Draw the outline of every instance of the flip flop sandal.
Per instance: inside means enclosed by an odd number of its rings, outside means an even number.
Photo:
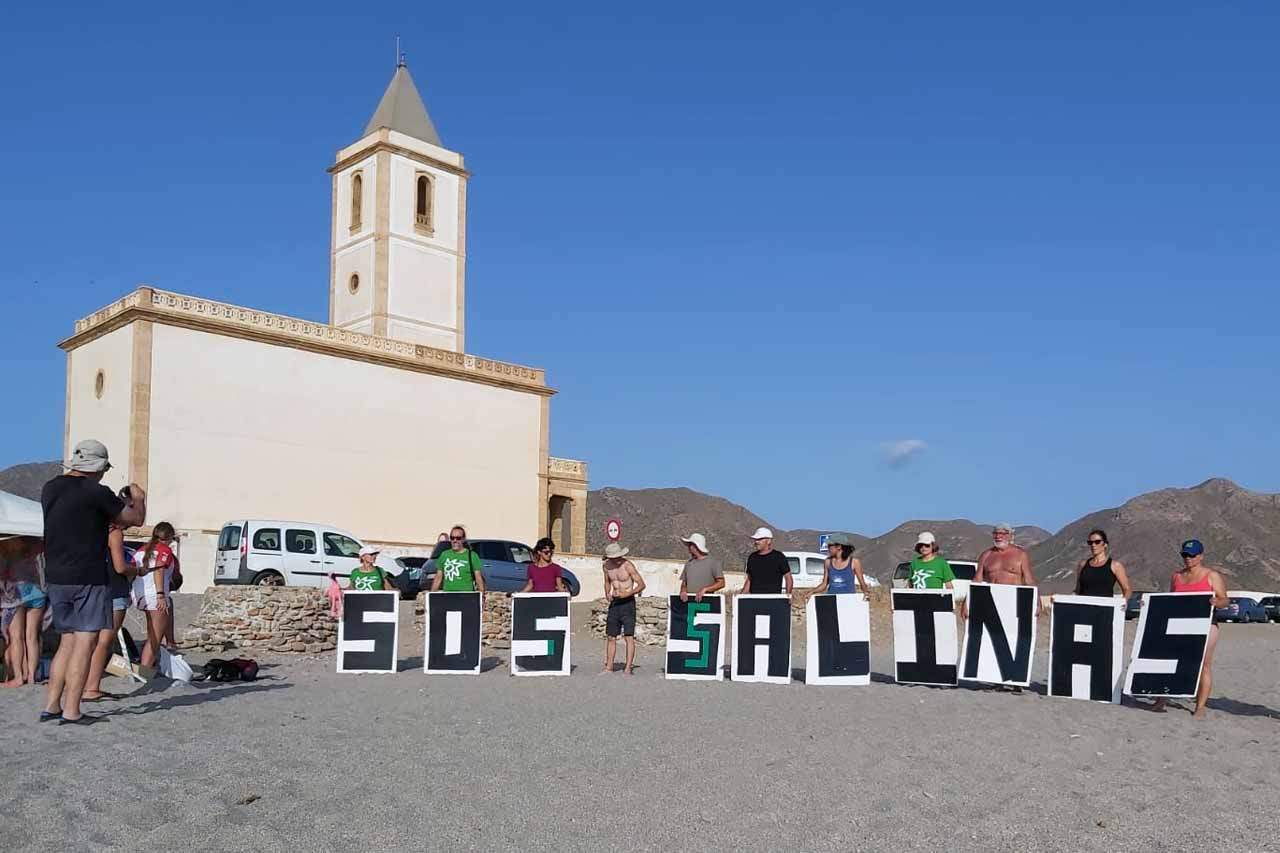
[[[62,719],[62,712],[53,712],[41,711],[38,720],[41,723],[53,721]]]
[[[96,702],[106,700],[117,700],[125,697],[120,694],[116,694],[105,691],[102,691],[98,696],[92,697],[82,697],[81,702]]]
[[[64,718],[59,721],[59,726],[70,725],[82,725],[87,726],[102,722],[106,722],[108,719],[107,717],[84,714],[81,717],[71,720]]]

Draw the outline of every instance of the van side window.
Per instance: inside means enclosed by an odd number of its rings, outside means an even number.
[[[801,575],[800,559],[796,557],[787,557],[786,560],[789,567],[789,572],[793,575]]]
[[[314,532],[310,530],[288,529],[285,536],[286,548],[290,553],[311,554],[316,554],[316,541]]]
[[[242,536],[242,528],[238,525],[230,525],[222,529],[217,548],[220,551],[230,551],[239,549]]]
[[[255,531],[252,541],[253,549],[272,550],[276,551],[280,550],[280,529],[275,529],[264,528]]]
[[[512,556],[512,562],[520,564],[533,562],[533,555],[530,549],[526,546],[522,544],[512,544],[511,548]]]
[[[822,577],[823,573],[824,560],[817,558],[806,558],[807,568],[807,574],[810,576]]]
[[[326,555],[336,557],[358,557],[360,548],[359,543],[348,537],[327,531],[323,536]]]

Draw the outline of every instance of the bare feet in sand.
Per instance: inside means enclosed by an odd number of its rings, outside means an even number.
[[[1194,711],[1193,715],[1193,719],[1199,720],[1203,720],[1207,718],[1207,709],[1202,707]]]
[[[1150,711],[1157,713],[1167,713],[1167,700],[1163,699],[1156,699],[1154,703],[1150,707]]]

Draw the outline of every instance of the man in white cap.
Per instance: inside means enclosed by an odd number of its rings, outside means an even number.
[[[690,559],[686,563],[681,575],[680,597],[682,601],[687,601],[690,593],[694,595],[695,601],[700,602],[704,594],[710,594],[723,589],[725,585],[723,567],[720,559],[709,555],[704,535],[700,533],[692,533],[687,537],[682,537],[681,541],[686,544]]]
[[[793,581],[789,565],[784,555],[780,552],[773,550],[773,532],[765,527],[760,527],[751,535],[756,551],[748,557],[746,565],[746,579],[740,594],[776,594],[782,592],[784,583],[786,594],[791,595],[793,591]]]
[[[645,589],[645,582],[631,561],[625,559],[630,550],[613,541],[606,548],[603,557],[604,586],[606,598],[609,602],[606,620],[606,646],[602,673],[609,673],[613,671],[617,637],[621,635],[624,639],[626,648],[624,674],[632,674],[635,652],[636,597]]]
[[[39,715],[40,722],[58,720],[60,725],[91,724],[104,718],[81,714],[80,704],[99,631],[111,631],[113,621],[109,574],[108,529],[113,523],[123,527],[142,525],[146,518],[145,493],[136,483],[129,486],[129,503],[100,483],[111,466],[107,449],[100,441],[86,440],[77,444],[66,467],[68,472],[51,479],[42,489],[46,575],[53,630],[61,635],[47,684],[45,710]]]

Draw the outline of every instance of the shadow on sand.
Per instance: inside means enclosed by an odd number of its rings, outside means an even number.
[[[288,683],[265,683],[259,681],[251,683],[242,683],[231,686],[222,685],[203,687],[198,683],[190,685],[196,692],[187,692],[112,710],[103,714],[104,717],[139,715],[166,711],[221,701],[244,694],[289,689],[292,685]],[[175,682],[169,681],[162,685],[154,682],[130,695],[126,699],[159,695],[168,691]]]

